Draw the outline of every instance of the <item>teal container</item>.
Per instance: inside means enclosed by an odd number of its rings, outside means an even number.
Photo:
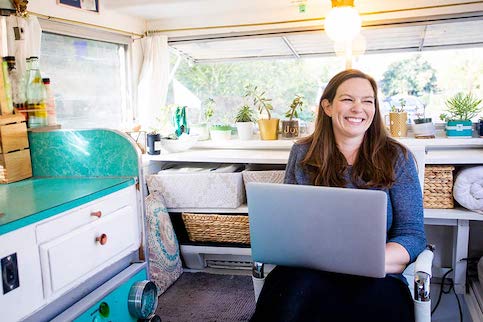
[[[446,133],[447,137],[454,138],[471,138],[472,136],[472,124],[471,120],[456,121],[452,120],[453,121],[448,121],[446,127]]]
[[[147,276],[147,272],[145,268],[143,269],[130,278],[130,279],[121,285],[74,320],[73,322],[110,322],[114,321],[131,322],[138,322],[138,317],[132,314],[128,304],[133,289],[138,290],[138,283],[146,281]],[[155,297],[148,300],[157,302],[157,293]]]

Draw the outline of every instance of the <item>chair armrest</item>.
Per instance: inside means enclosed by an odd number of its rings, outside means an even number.
[[[253,262],[252,267],[252,279],[254,288],[255,298],[255,302],[257,302],[259,296],[264,284],[265,279],[264,270],[264,264],[259,262]]]
[[[426,249],[420,254],[416,260],[414,267],[414,300],[421,302],[430,302],[430,281],[432,274],[432,263],[434,256],[432,250]]]
[[[420,253],[415,262],[414,271],[415,275],[419,272],[423,272],[427,274],[428,274],[430,278],[432,275],[432,263],[434,256],[433,252],[434,251],[427,249]]]

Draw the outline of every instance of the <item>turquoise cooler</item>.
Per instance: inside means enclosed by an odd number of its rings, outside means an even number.
[[[472,136],[472,124],[471,120],[466,120],[462,121],[448,121],[446,127],[446,133],[447,137],[458,138],[471,138]]]

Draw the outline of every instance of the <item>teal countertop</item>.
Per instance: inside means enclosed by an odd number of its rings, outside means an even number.
[[[100,178],[85,177],[81,178],[33,178],[9,184],[0,185],[0,235],[23,227],[76,207],[134,184],[136,179],[129,177],[108,177]]]

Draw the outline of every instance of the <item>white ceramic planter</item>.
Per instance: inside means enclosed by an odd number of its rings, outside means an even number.
[[[212,140],[214,141],[231,140],[231,130],[210,130],[210,135]]]
[[[253,122],[237,122],[236,125],[239,139],[242,140],[249,140],[253,139]]]
[[[210,131],[209,133],[208,125],[205,123],[201,123],[199,124],[194,124],[190,126],[190,134],[193,134],[198,135],[198,140],[208,140],[210,136]]]

